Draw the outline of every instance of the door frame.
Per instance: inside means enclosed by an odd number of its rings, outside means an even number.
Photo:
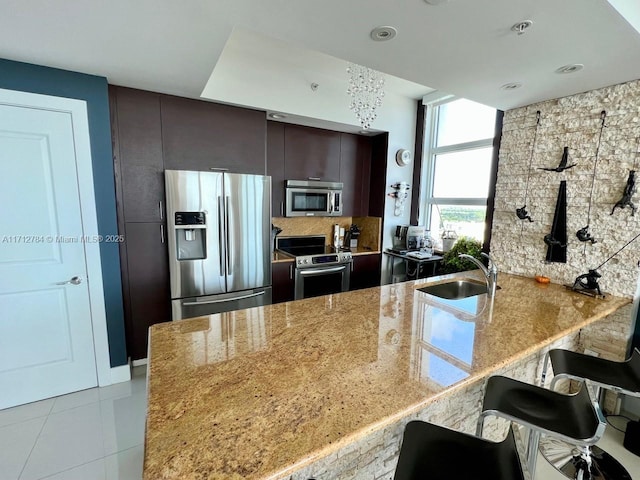
[[[4,89],[0,89],[0,103],[13,106],[48,110],[70,114],[76,155],[76,167],[84,238],[94,238],[98,236],[98,230],[90,140],[86,101]],[[87,269],[87,283],[89,295],[97,377],[99,386],[109,385],[118,381],[124,381],[130,379],[129,366],[124,364],[128,372],[121,372],[121,367],[115,367],[112,371],[110,363],[108,338],[100,253],[100,244],[96,242],[83,242]]]

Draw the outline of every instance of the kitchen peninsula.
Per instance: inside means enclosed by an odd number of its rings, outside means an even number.
[[[612,344],[604,337],[630,321],[630,299],[610,296],[603,300],[592,299],[558,285],[540,285],[530,278],[501,274],[494,303],[482,295],[451,304],[423,293],[416,288],[448,280],[451,276],[432,278],[157,325],[151,327],[148,375],[148,411],[146,428],[144,479],[304,479],[390,478],[396,463],[403,425],[408,419],[422,418],[470,432],[476,421],[484,377],[494,373],[504,373],[533,382],[543,352],[551,346],[570,348],[593,348],[590,337]],[[453,275],[480,278],[478,271]]]

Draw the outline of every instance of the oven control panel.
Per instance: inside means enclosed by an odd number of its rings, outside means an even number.
[[[316,255],[300,256],[296,257],[296,267],[298,268],[319,267],[323,265],[331,265],[348,263],[352,261],[352,254],[349,252],[341,252],[334,254]]]

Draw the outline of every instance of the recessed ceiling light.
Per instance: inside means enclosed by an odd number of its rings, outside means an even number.
[[[511,30],[515,32],[519,35],[521,35],[529,28],[533,25],[533,21],[529,20],[525,20],[514,24],[511,28]]]
[[[371,38],[376,41],[387,41],[392,39],[396,37],[397,33],[396,27],[388,26],[380,26],[373,29],[370,34]]]
[[[555,72],[555,73],[564,74],[568,74],[577,72],[583,69],[585,65],[581,64],[569,64],[558,68]]]
[[[448,0],[425,0],[426,3],[433,5],[440,5],[444,3],[448,2]]]
[[[501,86],[500,88],[504,90],[514,90],[519,88],[522,87],[522,84],[518,82],[511,82],[513,83],[508,83]]]
[[[286,115],[278,113],[270,113],[269,116],[270,118],[275,119],[282,119],[286,118]]]

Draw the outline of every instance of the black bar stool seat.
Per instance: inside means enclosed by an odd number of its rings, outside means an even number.
[[[554,374],[550,387],[553,391],[558,380],[564,378],[593,384],[596,388],[595,396],[598,400],[605,389],[640,398],[640,353],[636,348],[631,357],[622,363],[562,349],[551,349],[545,358],[541,382],[544,386],[549,360]],[[613,457],[596,445],[576,456],[574,443],[566,440],[544,439],[540,444],[541,454],[560,472],[571,479],[586,478],[593,480],[630,480],[631,477],[626,469]]]
[[[613,390],[640,397],[640,353],[636,348],[629,360],[618,362],[562,349],[549,350],[549,358],[550,358],[554,376],[562,376],[577,380],[588,380],[593,383],[604,388]]]
[[[517,449],[513,432],[510,428],[507,437],[501,442],[497,443],[422,421],[413,421],[408,423],[405,429],[399,458],[395,473],[394,480],[443,480],[485,478],[496,480],[525,480],[524,471]]]
[[[522,424],[532,425],[542,432],[571,439],[586,441],[591,441],[596,433],[599,425],[598,418],[586,388],[581,388],[577,394],[567,395],[509,378],[500,376],[491,376],[487,382],[486,391],[483,404],[483,412],[507,418]]]
[[[501,417],[529,428],[529,438],[527,450],[527,467],[533,477],[535,471],[539,438],[543,434],[588,448],[599,440],[604,433],[606,422],[596,402],[592,402],[587,389],[584,384],[577,394],[567,395],[503,376],[492,376],[487,381],[481,414],[478,422],[476,436],[482,436],[485,417],[491,415]]]

